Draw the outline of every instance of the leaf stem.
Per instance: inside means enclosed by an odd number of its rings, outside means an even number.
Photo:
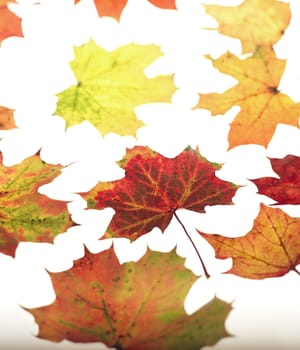
[[[205,277],[208,279],[210,278],[210,276],[207,270],[203,260],[196,246],[191,237],[186,229],[184,225],[178,216],[176,212],[176,209],[172,209],[174,215],[176,219],[179,223],[183,229],[186,235],[190,241],[200,261]]]
[[[295,266],[293,269],[294,273],[295,271],[300,277],[300,273],[296,268]]]

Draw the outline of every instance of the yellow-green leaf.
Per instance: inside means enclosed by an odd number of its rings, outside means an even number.
[[[53,200],[44,195],[38,193],[38,188],[42,185],[51,182],[54,178],[60,174],[61,167],[57,165],[50,165],[43,162],[38,155],[33,156],[25,160],[20,164],[10,167],[6,167],[2,165],[2,156],[0,153],[0,252],[14,257],[16,247],[20,241],[40,242],[51,242],[56,235],[64,231],[73,224],[68,212],[66,203],[61,201]]]
[[[77,85],[70,87],[58,95],[58,101],[56,113],[65,118],[69,127],[84,120],[88,120],[104,135],[110,132],[114,132],[121,135],[130,135],[135,136],[136,130],[144,124],[135,117],[134,108],[139,105],[155,102],[169,102],[175,90],[172,76],[162,76],[150,79],[145,76],[144,69],[157,58],[162,55],[160,49],[154,45],[141,45],[131,44],[109,52],[98,46],[94,41],[91,40],[85,44],[75,49],[75,59],[70,63],[77,80]]]

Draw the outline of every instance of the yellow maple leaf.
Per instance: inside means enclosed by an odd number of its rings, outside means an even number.
[[[79,123],[84,120],[88,120],[104,135],[110,132],[114,132],[121,135],[130,135],[135,136],[136,130],[144,124],[135,117],[134,108],[138,105],[155,102],[170,102],[172,95],[176,89],[173,82],[173,76],[160,76],[149,80],[144,73],[144,69],[157,58],[162,55],[160,49],[154,45],[140,45],[132,44],[121,47],[111,52],[106,51],[97,45],[91,39],[89,42],[75,49],[75,60],[70,64],[77,79],[77,85],[70,87],[58,95],[58,101],[56,113],[64,117],[69,126]]]
[[[258,45],[271,45],[277,42],[281,37],[289,24],[291,15],[290,9],[288,4],[279,1],[269,0],[245,0],[240,6],[234,7],[226,7],[215,5],[205,5],[206,13],[215,18],[219,24],[219,32],[225,35],[240,39],[241,41],[243,53],[253,52]]]
[[[253,56],[243,60],[228,52],[219,58],[212,61],[215,67],[223,73],[231,75],[238,80],[238,84],[227,90],[221,94],[217,93],[203,94],[200,95],[200,100],[197,107],[210,110],[213,115],[223,114],[233,106],[238,105],[241,109],[232,124],[229,134],[229,142],[230,148],[243,144],[258,144],[267,146],[273,134],[278,123],[283,123],[298,126],[300,113],[300,103],[296,103],[287,95],[282,93],[278,90],[278,86],[285,67],[285,60],[277,59],[273,47],[267,46],[258,47]]]

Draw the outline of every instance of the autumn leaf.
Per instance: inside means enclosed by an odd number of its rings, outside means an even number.
[[[218,31],[222,34],[232,37],[240,39],[241,41],[243,53],[247,53],[254,52],[257,46],[267,45],[271,46],[274,44],[281,38],[290,22],[291,12],[288,4],[275,0],[246,0],[240,5],[235,7],[212,5],[205,5],[206,13],[215,18],[219,25]]]
[[[139,105],[154,102],[169,102],[175,90],[172,76],[157,77],[152,79],[145,78],[144,69],[157,58],[161,55],[160,49],[154,45],[141,45],[131,44],[117,49],[112,52],[108,52],[91,41],[75,49],[75,60],[70,64],[76,76],[78,83],[59,94],[56,114],[60,115],[66,119],[68,125],[73,125],[88,119],[103,135],[112,132],[122,135],[135,135],[136,130],[144,124],[135,117],[134,108]]]
[[[19,242],[25,241],[36,242],[51,242],[56,235],[64,231],[72,225],[65,201],[64,202],[53,200],[37,192],[38,188],[42,185],[51,182],[54,178],[60,174],[60,166],[45,164],[38,155],[33,156],[25,160],[20,164],[10,167],[6,167],[2,165],[2,156],[0,153],[0,159],[1,163],[0,168],[0,252],[14,257],[16,248]]]
[[[176,9],[176,1],[174,0],[148,0],[149,2],[158,7],[164,9]]]
[[[282,159],[270,159],[273,170],[280,176],[280,179],[271,177],[260,178],[252,180],[258,188],[259,192],[257,193],[265,195],[275,200],[276,200],[277,204],[300,204],[300,157],[289,155]]]
[[[149,350],[158,349],[163,350],[184,349],[197,350],[202,346],[215,344],[218,340],[229,335],[224,328],[225,320],[231,309],[230,305],[216,298],[190,316],[185,313],[183,306],[184,300],[190,287],[196,279],[195,275],[184,267],[184,259],[176,255],[175,250],[169,253],[149,252],[137,263],[131,262],[120,265],[112,248],[98,254],[92,254],[86,251],[85,257],[75,262],[71,270],[60,273],[50,274],[56,294],[56,299],[54,303],[48,306],[27,310],[32,313],[39,327],[38,337],[57,342],[67,339],[76,342],[84,343],[91,342],[102,342],[111,347],[124,350]]]
[[[262,204],[259,215],[254,222],[254,225],[251,231],[243,237],[235,238],[229,238],[214,234],[208,234],[198,231],[200,235],[206,239],[215,249],[216,257],[220,259],[233,258],[233,265],[231,270],[227,272],[243,277],[253,279],[263,279],[269,277],[278,277],[283,275],[292,270],[296,271],[295,268],[300,262],[300,218],[295,218],[291,217],[278,208],[271,208]]]
[[[16,127],[13,114],[14,110],[1,106],[0,107],[0,130],[7,130],[12,129]]]
[[[119,21],[122,12],[127,3],[127,0],[94,0],[94,3],[96,7],[99,16],[103,17],[106,16],[112,17]],[[81,0],[75,0],[75,4],[79,2]]]
[[[89,208],[102,209],[108,207],[115,209],[115,214],[105,235],[107,237],[124,237],[135,239],[157,227],[164,231],[169,224],[176,209],[183,208],[202,213],[206,205],[230,204],[237,187],[231,183],[220,180],[215,176],[215,172],[219,167],[215,164],[209,163],[206,159],[202,158],[198,151],[187,149],[175,158],[171,159],[163,156],[146,147],[137,146],[128,151],[124,159],[120,164],[125,170],[125,179],[104,183],[100,183],[88,193],[83,195],[88,201]]]
[[[243,144],[259,144],[267,147],[278,123],[284,123],[299,127],[300,103],[294,103],[288,95],[282,93],[278,90],[278,86],[285,67],[285,60],[277,59],[275,55],[274,50],[270,47],[258,47],[253,56],[242,60],[229,52],[217,59],[211,59],[215,67],[223,73],[230,75],[239,80],[238,84],[221,94],[217,93],[201,94],[198,107],[210,110],[213,115],[223,114],[233,106],[236,105],[240,106],[241,110],[233,121],[229,134],[229,140],[230,148]]]
[[[104,16],[108,16],[113,18],[119,21],[123,10],[126,5],[128,1],[126,0],[94,0],[95,5],[99,16],[103,17]],[[176,9],[175,2],[175,0],[149,0],[149,2],[158,7],[168,9]],[[75,4],[79,2],[81,0],[75,0]]]
[[[22,30],[21,27],[21,19],[8,9],[8,4],[15,2],[12,0],[0,0],[0,44],[5,39],[11,36],[23,36]]]

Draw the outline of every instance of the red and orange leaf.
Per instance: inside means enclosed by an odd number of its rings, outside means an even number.
[[[280,177],[280,179],[276,178],[270,177],[261,178],[252,180],[258,188],[259,192],[257,193],[265,195],[277,201],[277,204],[300,204],[300,157],[289,155],[282,159],[271,159],[272,168]]]
[[[104,16],[108,16],[114,18],[118,21],[119,21],[123,10],[126,5],[128,1],[129,0],[94,0],[95,5],[99,16],[103,17]],[[175,0],[149,0],[149,2],[158,7],[165,9],[176,9],[175,2]],[[75,0],[75,4],[79,2],[81,0]]]
[[[241,109],[231,125],[229,136],[229,140],[230,148],[243,144],[259,144],[267,147],[278,123],[284,123],[299,127],[300,103],[295,103],[289,96],[278,91],[278,86],[285,68],[285,61],[277,58],[272,47],[264,46],[266,47],[258,47],[253,56],[243,60],[228,52],[216,60],[211,59],[215,67],[223,73],[230,75],[238,80],[238,84],[227,90],[221,94],[217,93],[201,94],[198,107],[210,110],[213,115],[223,114],[234,105],[240,106]]]
[[[221,34],[240,39],[242,45],[243,53],[247,53],[254,52],[257,46],[264,45],[273,45],[281,38],[290,22],[291,12],[288,4],[275,0],[246,0],[240,5],[235,7],[212,5],[204,5],[207,13],[216,19],[219,25],[218,29]]]
[[[12,129],[16,127],[14,119],[14,114],[13,116],[14,110],[1,106],[0,107],[0,130],[7,130]]]
[[[104,17],[102,16],[107,16],[115,18],[118,22],[120,19],[120,17],[123,10],[126,5],[128,0],[94,0],[95,5],[99,16]],[[81,0],[75,0],[75,4],[79,2]]]
[[[171,159],[163,156],[146,147],[137,146],[128,151],[121,165],[125,170],[125,178],[120,180],[106,183],[100,183],[90,192],[84,195],[89,204],[89,208],[102,209],[108,207],[115,209],[115,214],[104,237],[124,237],[135,239],[158,226],[163,232],[169,224],[176,209],[183,208],[202,213],[206,205],[231,204],[237,187],[231,183],[220,180],[215,175],[218,166],[209,162],[200,155],[198,151],[188,148],[175,158]]]
[[[1,0],[0,3],[0,44],[5,39],[11,36],[23,36],[21,25],[21,19],[8,9],[8,4],[14,2],[13,0]]]
[[[215,249],[216,257],[220,259],[233,258],[233,267],[226,273],[231,273],[243,277],[253,279],[262,279],[270,277],[279,277],[294,269],[300,262],[300,218],[295,218],[291,217],[278,208],[271,208],[262,204],[259,215],[254,222],[254,225],[251,231],[243,237],[237,238],[228,238],[220,235],[208,234],[198,231],[200,235],[206,239]]]
[[[224,328],[225,320],[231,309],[230,305],[216,298],[190,316],[185,313],[183,305],[186,294],[197,277],[190,271],[185,269],[184,260],[173,251],[168,254],[148,251],[144,257],[136,263],[131,262],[120,265],[112,247],[104,252],[96,254],[86,252],[85,257],[75,262],[71,270],[60,273],[50,274],[56,294],[56,299],[53,304],[35,309],[26,309],[34,315],[39,328],[38,337],[56,342],[66,339],[76,342],[84,343],[91,342],[104,342],[107,346],[122,350],[149,350],[158,349],[163,350],[184,349],[197,350],[202,346],[215,344],[218,340],[229,335]]]
[[[176,9],[176,1],[174,0],[148,0],[149,2],[158,7],[164,9]]]
[[[51,242],[56,235],[63,232],[72,225],[66,203],[61,201],[53,200],[37,192],[41,185],[51,182],[54,178],[60,174],[61,167],[56,165],[49,165],[44,163],[37,154],[25,160],[20,164],[10,167],[6,167],[2,165],[2,156],[0,153],[0,252],[14,257],[16,248],[19,242],[25,241],[36,242]]]

